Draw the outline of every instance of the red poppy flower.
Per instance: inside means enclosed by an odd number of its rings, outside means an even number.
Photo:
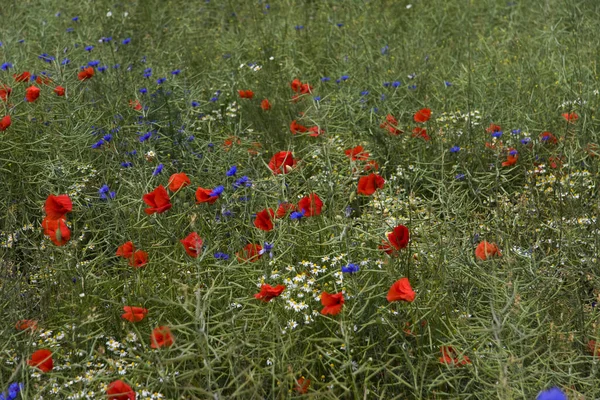
[[[269,231],[273,230],[273,225],[272,218],[274,218],[274,213],[273,209],[269,208],[261,211],[257,213],[254,222],[254,226],[260,230]]]
[[[318,127],[318,126],[314,126],[308,129],[309,133],[310,132],[309,136],[313,137],[317,137],[326,132],[325,131],[325,130]]]
[[[85,68],[78,73],[78,78],[81,82],[82,81],[89,79],[93,77],[95,73],[95,72],[92,66]]]
[[[12,90],[9,86],[5,85],[1,85],[0,88],[0,98],[1,100],[6,102],[12,91]]]
[[[365,152],[363,146],[360,146],[360,145],[353,148],[345,150],[345,155],[351,158],[352,161],[365,160],[369,158],[370,154],[367,152]]]
[[[429,134],[428,136],[427,131],[425,128],[419,127],[414,127],[412,131],[412,137],[420,137],[426,141],[429,141],[430,139]]]
[[[271,109],[271,105],[268,99],[263,99],[261,102],[261,106],[262,110],[266,111]]]
[[[259,154],[259,150],[263,147],[262,146],[259,142],[253,142],[252,141],[251,146],[248,150],[248,153],[251,155],[257,155]]]
[[[134,390],[129,385],[124,382],[120,380],[117,380],[110,383],[107,388],[106,393],[108,397],[108,400],[136,400],[136,394]]]
[[[375,193],[376,190],[384,187],[385,181],[382,177],[374,173],[369,174],[371,175],[365,176],[360,178],[358,184],[357,193],[369,196]]]
[[[153,349],[164,347],[168,347],[172,346],[174,342],[174,338],[168,326],[159,326],[153,330],[151,337],[151,348],[155,348]]]
[[[343,293],[330,294],[324,291],[321,295],[321,304],[325,307],[321,310],[321,314],[326,315],[336,315],[340,313],[343,305],[344,301]]]
[[[56,88],[55,86],[54,92],[56,95],[61,97],[65,95],[65,88],[61,86],[57,86]]]
[[[545,143],[552,144],[556,144],[558,143],[558,139],[550,132],[546,131],[540,134],[540,140]]]
[[[238,90],[238,95],[239,93],[240,98],[245,98],[252,99],[254,95],[253,91],[249,90]]]
[[[305,83],[301,85],[300,89],[300,93],[303,94],[307,94],[312,93],[313,86],[312,86],[307,83]]]
[[[258,244],[247,244],[241,251],[236,253],[236,255],[238,262],[256,262],[263,255],[259,253],[262,249],[262,246]]]
[[[189,256],[196,258],[201,254],[202,250],[203,241],[201,237],[195,232],[191,232],[188,236],[180,241],[183,245],[186,252]]]
[[[144,266],[148,263],[148,253],[142,250],[137,250],[133,253],[133,257],[129,260],[129,265],[135,268],[140,268]]]
[[[281,151],[273,155],[268,165],[271,170],[274,174],[286,174],[290,172],[294,168],[296,164],[296,160],[294,160],[292,152],[286,151]]]
[[[495,256],[500,257],[502,255],[496,244],[487,242],[488,241],[482,241],[477,247],[475,253],[477,259],[484,261],[491,257]]]
[[[56,196],[54,195],[49,195],[45,203],[45,212],[47,216],[51,219],[58,219],[64,217],[68,213],[72,211],[72,203],[68,195],[64,194]]]
[[[313,193],[309,195],[302,198],[298,203],[298,208],[303,212],[305,217],[317,216],[321,214],[323,203],[322,201],[316,193]]]
[[[596,357],[600,357],[600,347],[597,347],[597,342],[594,340],[589,340],[587,346],[588,349],[592,355]]]
[[[277,218],[282,218],[286,216],[288,214],[296,210],[297,208],[298,207],[294,204],[290,203],[280,203],[275,215],[276,215]]]
[[[16,330],[21,331],[29,329],[33,331],[37,329],[37,321],[35,320],[21,320],[17,321],[15,326]]]
[[[374,160],[369,160],[364,167],[363,170],[366,172],[373,170],[378,170],[379,168],[379,164]]]
[[[265,302],[269,302],[272,299],[279,296],[286,288],[284,285],[277,285],[275,288],[268,284],[263,284],[259,293],[255,294],[254,297]]]
[[[293,120],[290,124],[290,129],[292,133],[292,134],[303,133],[308,131],[308,128],[304,126],[299,124],[296,120]]]
[[[147,314],[148,310],[144,308],[140,307],[130,306],[124,306],[123,308],[124,312],[121,316],[122,318],[131,322],[138,322],[143,320]]]
[[[229,151],[234,144],[238,144],[237,145],[241,144],[241,139],[235,136],[231,136],[224,140],[224,142],[223,146],[225,147],[226,151]]]
[[[190,179],[185,173],[181,172],[182,173],[176,173],[172,175],[169,179],[168,187],[171,192],[175,192],[186,186],[190,185],[191,183]]]
[[[515,149],[513,148],[509,148],[508,151],[509,153],[507,157],[507,160],[502,163],[502,166],[505,167],[515,165],[518,160],[518,154],[517,154]],[[510,154],[513,153],[514,151],[514,154]]]
[[[491,123],[489,127],[487,129],[486,127],[486,132],[489,133],[499,132],[502,130],[501,126]]]
[[[39,84],[41,85],[42,84],[47,85],[52,82],[50,78],[46,76],[37,76],[35,81]]]
[[[440,363],[445,364],[457,366],[462,366],[467,364],[471,364],[470,359],[466,356],[459,356],[455,349],[451,346],[441,346],[440,351],[441,349],[442,357],[439,358]]]
[[[212,189],[206,189],[199,187],[196,191],[195,195],[197,204],[203,203],[207,203],[212,204],[216,202],[219,197],[220,196],[210,196],[213,191]]]
[[[551,168],[556,169],[562,167],[564,159],[563,157],[559,156],[551,156],[548,158],[548,162]]]
[[[397,135],[403,133],[403,131],[397,128],[398,122],[394,116],[390,114],[389,113],[386,117],[386,121],[381,124],[380,123],[380,128],[385,129],[392,135],[396,136]]]
[[[135,99],[137,100],[129,100],[129,106],[133,109],[137,111],[139,111],[143,109],[142,105],[139,100]]]
[[[22,72],[24,73],[18,74],[14,74],[13,76],[16,82],[26,82],[30,80],[31,74],[27,71]]]
[[[413,118],[415,122],[419,123],[423,123],[427,122],[430,118],[431,114],[431,110],[428,108],[423,108],[415,113]]]
[[[415,298],[415,293],[412,288],[408,279],[404,277],[395,282],[390,288],[386,298],[388,302],[399,301],[413,302]]]
[[[38,98],[40,94],[40,89],[35,86],[31,86],[26,89],[26,93],[25,97],[27,102],[35,102]]]
[[[132,257],[134,253],[135,249],[134,244],[130,241],[129,241],[118,247],[118,249],[115,256],[119,256],[128,259]]]
[[[310,379],[306,379],[302,377],[297,380],[295,388],[295,391],[300,394],[305,394],[307,393],[311,383]]]
[[[570,123],[575,123],[579,118],[578,114],[577,114],[574,112],[570,113],[563,113],[562,115],[565,120]]]
[[[302,84],[300,80],[296,78],[290,84],[291,89],[295,92],[299,92],[301,88]]]
[[[31,359],[27,361],[29,366],[35,367],[41,370],[42,372],[47,373],[53,369],[53,365],[52,352],[47,349],[41,349],[36,351],[31,355]]]
[[[387,240],[378,248],[391,255],[395,250],[400,250],[407,247],[410,235],[409,230],[406,226],[402,225],[397,225],[393,230],[393,231],[387,234]]]
[[[0,131],[5,131],[11,124],[11,119],[10,115],[5,115],[0,121]]]
[[[146,214],[150,215],[156,213],[162,213],[168,210],[172,207],[169,196],[165,188],[160,184],[155,190],[147,194],[143,195],[143,200],[149,207],[144,210]]]
[[[66,218],[53,219],[47,216],[43,219],[42,224],[44,231],[44,235],[48,236],[51,241],[57,246],[62,246],[66,244],[70,240],[71,236],[70,230],[66,224]]]

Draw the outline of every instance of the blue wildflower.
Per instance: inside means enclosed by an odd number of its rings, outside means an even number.
[[[339,78],[343,81],[345,81],[349,79],[349,76],[347,75],[343,75]]]
[[[402,83],[399,81],[395,81],[392,83],[392,87],[395,88],[399,88],[397,87],[401,86]]]
[[[126,45],[130,43],[131,39],[132,38],[127,38],[123,39],[121,43],[124,45]]]
[[[219,98],[215,96],[211,97],[209,100],[210,102],[214,102],[218,101]]]
[[[154,176],[155,176],[159,175],[162,171],[164,167],[164,166],[161,162],[154,170],[152,174]]]
[[[104,184],[99,190],[99,197],[103,200],[114,199],[116,196],[116,192],[112,191],[110,191],[110,189],[108,185]]]
[[[503,134],[503,132],[501,131],[495,131],[492,133],[492,137],[496,138],[500,138]]]
[[[224,190],[224,186],[221,185],[214,188],[209,195],[211,197],[217,196],[217,197],[221,195]]]
[[[70,33],[74,31],[74,28],[70,27],[69,26],[66,30],[67,33]]]
[[[514,149],[510,151],[509,154],[509,155],[514,156],[516,156],[518,153],[518,151]]]
[[[13,67],[14,66],[10,63],[6,62],[2,64],[0,68],[5,71],[9,70],[8,69]]]
[[[102,37],[101,40],[104,43],[108,43],[112,41],[112,37]]]
[[[107,66],[101,66],[96,69],[100,72],[105,72],[107,70]]]
[[[107,142],[110,142],[112,139],[112,134],[105,134],[107,135],[103,136],[103,140]]]
[[[273,244],[266,242],[265,242],[262,249],[259,251],[259,255],[264,255],[262,254],[268,253],[270,258],[273,258],[273,254],[272,250],[274,246]]]
[[[148,78],[152,76],[152,70],[151,68],[147,68],[144,70],[143,77]]]
[[[557,387],[553,387],[545,391],[540,392],[536,398],[536,400],[567,400],[567,396]]]
[[[229,259],[229,255],[221,252],[218,252],[214,254],[214,257],[217,259],[227,260]]]
[[[514,135],[517,135],[521,133],[521,129],[514,129],[510,132]]]
[[[87,46],[83,49],[86,51],[91,52],[93,50],[94,46],[93,46],[89,45],[91,46]]]
[[[391,85],[391,82],[385,82],[384,81],[383,86],[387,88],[388,87]]]
[[[237,172],[237,166],[233,165],[226,173],[226,176],[230,177],[231,176],[235,176],[235,175]]]
[[[370,93],[369,92],[368,90],[363,90],[365,91],[361,91],[360,94],[362,96],[366,96]]]
[[[70,63],[70,59],[66,58],[63,58],[62,62],[61,60],[61,65],[66,65]]]
[[[96,149],[101,148],[104,143],[104,142],[102,139],[92,145],[92,149]]]
[[[389,52],[389,47],[390,46],[386,45],[385,46],[381,48],[381,51],[380,49],[382,55],[387,55]]]
[[[302,25],[296,25],[295,28],[296,30],[300,30],[304,29],[304,26]]]
[[[312,99],[315,99],[313,100],[318,102],[322,99],[321,98],[320,96],[316,96]]]
[[[120,64],[117,64],[113,65],[113,68],[116,69],[120,68]]]
[[[77,22],[78,22],[79,18],[80,17],[76,16],[72,18],[72,21]]]
[[[48,63],[50,63],[54,61],[55,59],[55,57],[48,55],[50,54],[44,53],[40,55],[39,54],[38,58]]]
[[[180,69],[176,69],[172,71],[171,70],[171,74],[177,76],[175,75],[179,75],[181,72],[181,70]]]
[[[342,269],[341,269],[343,273],[350,273],[350,274],[358,272],[360,271],[359,265],[353,263],[349,263],[348,265],[342,267]]]
[[[460,173],[456,175],[455,178],[457,180],[464,180],[466,176],[465,174]]]
[[[145,94],[147,93],[147,89],[145,88],[140,88],[139,91],[141,94]]]
[[[329,77],[322,77],[321,80],[323,82],[327,82],[331,80],[331,78]]]
[[[300,220],[305,215],[305,211],[303,210],[299,212],[297,211],[295,211],[290,214],[290,218],[293,220]]]
[[[237,179],[232,185],[234,189],[237,189],[243,186],[247,187],[251,187],[252,185],[252,183],[249,177],[247,176],[241,176],[243,177]]]
[[[520,142],[524,145],[526,145],[530,143],[531,142],[531,138],[527,137],[523,138]]]
[[[412,85],[408,87],[410,90],[416,90],[417,86],[418,85]]]
[[[148,132],[143,135],[139,137],[139,141],[142,142],[146,141],[147,140],[152,136],[152,132]]]
[[[452,153],[456,153],[460,151],[460,147],[458,146],[454,146],[450,148],[450,152]]]
[[[386,99],[386,95],[382,93],[380,96],[380,100],[383,101]]]
[[[131,162],[122,162],[121,165],[123,168],[128,168],[133,166],[133,163]]]
[[[87,63],[88,66],[95,67],[99,65],[100,64],[100,60],[93,60]]]
[[[342,23],[338,23],[335,25],[339,28],[343,27],[345,25]]]
[[[157,84],[159,84],[159,85],[163,83],[167,80],[165,77],[163,77],[156,80]]]
[[[350,217],[352,213],[353,210],[351,206],[348,205],[345,209],[344,212],[345,217]]]

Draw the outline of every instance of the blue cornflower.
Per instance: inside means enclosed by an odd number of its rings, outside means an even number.
[[[91,52],[94,48],[94,46],[93,46],[89,45],[91,46],[87,46],[83,49],[86,51]]]
[[[460,151],[460,147],[458,146],[454,146],[450,148],[450,152],[452,153],[456,153]]]
[[[331,78],[329,77],[322,77],[321,80],[323,82],[327,82],[331,80]]]
[[[133,163],[131,162],[122,162],[121,165],[123,168],[128,168],[133,166]]]
[[[343,27],[345,25],[342,23],[338,23],[335,25],[339,28]]]
[[[510,151],[509,154],[509,155],[514,156],[516,156],[518,153],[518,151],[514,149]]]
[[[235,176],[235,175],[237,172],[237,166],[233,165],[226,173],[226,176],[230,177],[231,176]]]
[[[9,70],[8,69],[13,67],[14,66],[10,63],[6,62],[2,64],[0,68],[5,71]]]
[[[521,133],[521,129],[513,129],[511,132],[512,134],[517,135]]]
[[[104,43],[108,43],[112,41],[112,37],[102,37],[101,40]]]
[[[296,24],[295,29],[298,30],[304,29],[304,26],[302,25],[297,25]]]
[[[214,254],[214,257],[217,259],[227,260],[229,259],[229,255],[221,252],[218,252]]]
[[[344,212],[345,217],[350,217],[352,213],[353,210],[351,206],[348,205],[345,209]]]
[[[362,96],[366,96],[370,93],[369,92],[368,90],[363,90],[365,91],[361,91],[360,94]]]
[[[100,64],[100,60],[91,60],[93,61],[89,61],[87,65],[93,67],[95,67],[99,65]]]
[[[67,33],[70,33],[74,31],[74,28],[70,27],[69,26],[66,30]]]
[[[103,136],[103,140],[107,142],[110,142],[111,141],[113,137],[112,134],[105,134],[107,135]]]
[[[152,76],[152,70],[151,68],[147,68],[144,70],[143,77],[148,78]]]
[[[299,212],[297,211],[295,211],[290,214],[290,218],[293,220],[300,220],[305,215],[305,211],[303,210]]]
[[[97,67],[99,68],[97,70],[100,72],[105,72],[107,70],[107,66],[106,65],[104,66]]]
[[[315,99],[313,100],[318,102],[322,99],[321,98],[320,96],[316,96],[312,99]]]
[[[215,96],[213,98],[212,96],[209,100],[209,101],[214,102],[218,101],[219,98]]]
[[[55,57],[51,56],[50,55],[46,53],[42,53],[42,54],[38,56],[38,58],[48,63],[50,63],[54,61],[55,59]]]
[[[525,145],[529,144],[531,142],[531,138],[527,137],[525,138],[523,138],[520,142]]]
[[[452,86],[452,83],[448,81],[444,81],[445,86],[448,87]]]
[[[350,274],[358,272],[360,270],[359,265],[353,263],[349,263],[348,265],[342,267],[342,269],[341,269],[343,273],[350,273]]]
[[[217,196],[218,197],[221,195],[224,190],[224,186],[221,185],[214,188],[209,195],[211,197]]]
[[[380,49],[382,55],[387,55],[389,51],[389,47],[390,46],[386,45],[385,46],[381,48],[381,51]]]
[[[345,81],[349,79],[349,76],[347,75],[343,75],[339,78],[343,81]]]
[[[174,75],[178,75],[182,72],[181,71],[180,69],[176,69],[170,72],[172,73],[170,74]]]
[[[152,132],[148,132],[143,135],[139,137],[139,141],[142,142],[146,141],[147,140],[152,136]]]
[[[104,142],[102,139],[100,140],[91,146],[93,148],[91,149],[96,149],[101,148],[104,143]]]
[[[380,100],[383,101],[386,99],[386,95],[382,93],[380,96]]]
[[[130,43],[131,39],[132,38],[127,38],[123,39],[121,43],[124,45],[126,45]]]
[[[402,83],[399,81],[395,81],[392,83],[392,87],[394,88],[398,88]]]
[[[385,82],[384,81],[383,86],[387,88],[388,87],[391,85],[391,82]]]
[[[167,80],[165,77],[163,77],[156,80],[157,84],[159,84],[159,85],[163,83]]]
[[[268,253],[271,259],[272,257],[273,259],[273,254],[272,250],[274,245],[270,243],[266,242],[265,242],[262,249],[259,251],[259,255],[264,255],[262,254]]]
[[[408,87],[410,90],[416,90],[417,86],[418,85],[412,85]]]
[[[540,392],[536,398],[536,400],[567,400],[567,396],[557,387],[553,387],[545,391]]]
[[[80,17],[76,16],[72,18],[72,21],[77,22],[78,22],[79,18]]]
[[[113,68],[116,69],[120,68],[120,64],[117,64],[113,65]]]
[[[457,180],[464,180],[466,176],[465,174],[460,173],[456,175],[455,178]]]
[[[62,62],[61,60],[61,65],[66,65],[70,63],[70,59],[66,58],[63,58]]]
[[[251,187],[252,185],[252,183],[249,177],[247,176],[241,176],[243,177],[237,179],[232,185],[234,189],[237,189],[243,186],[247,187]]]
[[[192,101],[191,104],[192,107],[197,107],[201,104],[200,103],[196,101]]]
[[[145,88],[140,88],[139,91],[141,94],[145,94],[147,93],[147,89]]]
[[[99,190],[99,197],[103,200],[114,199],[116,195],[116,192],[112,191],[110,191],[110,189],[108,185],[104,184]]]
[[[161,162],[154,170],[152,174],[154,176],[155,176],[159,175],[162,171],[164,167],[164,166]]]
[[[501,131],[496,131],[492,133],[492,137],[496,138],[500,138],[503,134],[503,132]]]

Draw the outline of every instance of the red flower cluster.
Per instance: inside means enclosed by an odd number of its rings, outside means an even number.
[[[398,122],[394,116],[390,114],[389,113],[386,117],[386,121],[380,124],[380,128],[387,130],[389,134],[396,136],[404,132],[398,128]]]
[[[147,194],[143,195],[143,200],[149,207],[144,210],[146,214],[150,215],[156,213],[162,213],[168,210],[172,207],[169,196],[165,188],[160,184],[155,190]]]
[[[95,72],[93,68],[93,67],[90,66],[81,70],[78,74],[78,79],[81,81],[87,80],[92,78],[94,76]]]
[[[471,364],[471,360],[466,356],[460,356],[452,346],[441,346],[442,357],[439,358],[440,363],[449,365],[458,366],[463,366],[469,364]]]
[[[364,195],[369,196],[373,195],[377,189],[381,189],[384,187],[385,181],[382,177],[374,173],[369,174],[371,175],[365,176],[360,178],[358,184],[357,192]]]
[[[171,192],[176,192],[182,188],[187,186],[191,184],[190,178],[184,173],[182,172],[180,173],[176,173],[172,175],[169,179],[168,187]]]
[[[58,246],[63,246],[70,240],[71,234],[70,230],[66,224],[66,214],[72,211],[72,203],[67,194],[55,196],[53,195],[49,195],[45,203],[45,210],[46,216],[42,222],[42,227],[44,231],[44,235],[48,236],[53,243]]]
[[[275,214],[273,209],[269,208],[261,211],[257,213],[254,222],[254,226],[261,230],[267,231],[271,231],[274,227],[272,219],[274,218]]]
[[[124,319],[130,322],[138,322],[144,319],[148,312],[146,308],[131,306],[123,306],[124,313],[120,316]]]
[[[148,253],[142,250],[136,250],[135,247],[131,241],[129,241],[118,247],[116,254],[116,256],[125,258],[129,260],[129,265],[135,268],[140,268],[144,266],[148,263]]]
[[[168,326],[159,326],[152,331],[151,338],[151,348],[155,349],[165,347],[171,347],[174,343],[174,338]]]
[[[255,294],[254,297],[265,302],[268,302],[274,298],[280,296],[283,291],[287,288],[283,285],[277,285],[275,288],[268,284],[263,284],[259,293]]]
[[[185,238],[180,241],[184,247],[187,254],[192,257],[197,258],[201,254],[202,250],[203,240],[196,232],[192,232]]]
[[[290,84],[291,89],[296,93],[300,95],[312,93],[313,88],[310,84],[306,83],[302,83],[300,80],[296,78]],[[297,94],[296,96],[293,97],[297,97]]]
[[[502,255],[499,249],[496,244],[487,242],[487,241],[480,242],[475,251],[476,258],[480,260],[484,261],[491,257],[501,257]]]
[[[403,225],[397,225],[392,232],[386,234],[387,240],[382,241],[384,242],[378,248],[383,251],[389,255],[393,255],[395,251],[397,251],[407,247],[410,235],[407,227]]]
[[[286,174],[290,172],[296,165],[296,161],[293,157],[292,152],[288,151],[281,151],[273,155],[268,165],[269,169],[276,175],[281,174]]]
[[[252,99],[254,95],[254,92],[251,90],[238,90],[238,95],[239,93],[240,98],[245,98]]]

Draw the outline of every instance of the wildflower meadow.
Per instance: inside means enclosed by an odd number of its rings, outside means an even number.
[[[234,0],[8,1],[0,6],[0,330],[0,399],[524,399],[600,399],[599,179],[600,152],[599,95],[600,2],[589,0]]]

